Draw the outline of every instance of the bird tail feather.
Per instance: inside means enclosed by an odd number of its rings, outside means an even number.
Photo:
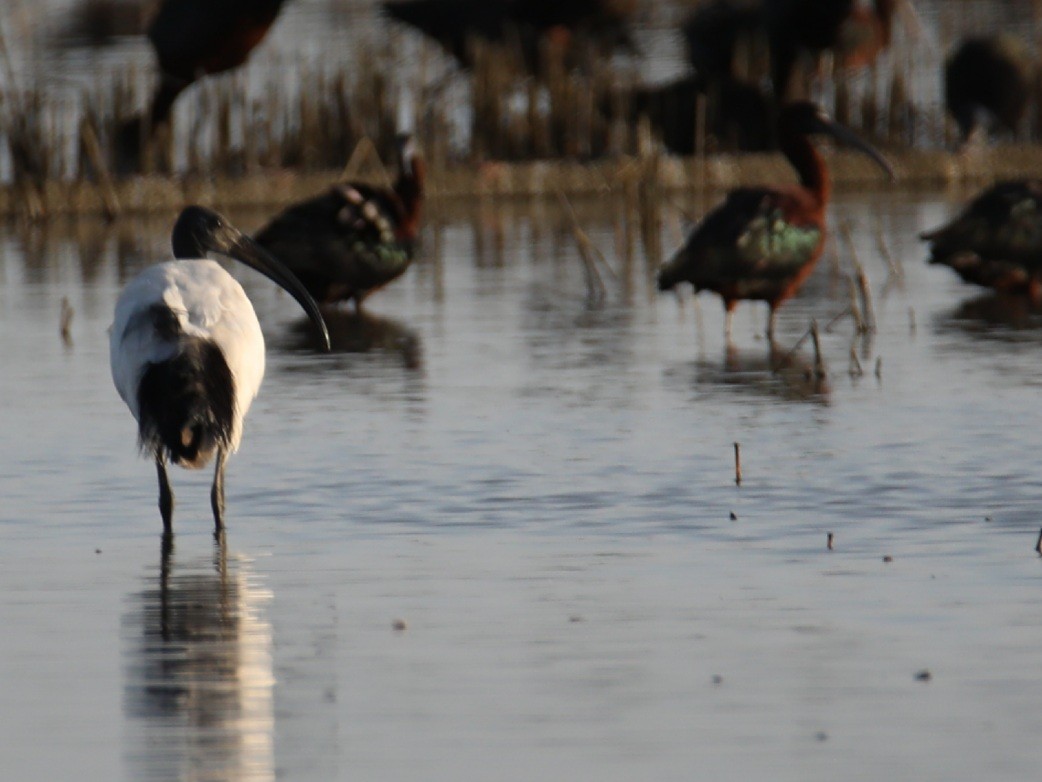
[[[175,356],[165,361],[149,364],[139,385],[139,443],[143,452],[156,455],[163,454],[174,463],[187,468],[200,468],[206,465],[218,449],[226,449],[230,445],[234,420],[234,387],[231,372],[219,348],[211,342],[202,339],[182,338],[181,348]]]

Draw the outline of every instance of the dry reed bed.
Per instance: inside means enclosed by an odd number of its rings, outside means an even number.
[[[360,49],[353,63],[323,67],[287,62],[265,71],[252,70],[200,82],[182,97],[174,130],[145,148],[136,175],[117,176],[114,139],[121,124],[147,102],[153,76],[132,68],[99,77],[80,94],[51,94],[43,87],[21,86],[5,57],[6,89],[0,89],[0,177],[0,215],[108,214],[171,210],[189,200],[229,206],[278,206],[321,190],[344,173],[343,167],[364,139],[373,139],[386,157],[404,105],[412,110],[410,121],[429,159],[431,198],[524,197],[617,193],[636,207],[654,194],[721,189],[747,183],[791,180],[792,173],[780,155],[710,153],[682,159],[656,153],[646,124],[629,120],[625,92],[637,82],[634,74],[589,54],[575,70],[547,60],[541,66],[547,80],[519,79],[512,58],[477,49],[474,73],[465,75],[436,68],[434,51],[427,45],[408,68],[399,64],[399,39],[393,35],[381,45]],[[908,94],[902,70],[909,60],[894,52],[877,70],[855,79],[838,73],[830,84],[835,106],[844,119],[886,149],[901,184],[916,186],[980,182],[1042,170],[1042,150],[1027,145],[978,150],[960,156],[945,152],[951,134],[940,109]],[[838,187],[882,182],[878,172],[862,159],[836,151],[829,160]],[[714,150],[713,140],[700,134],[696,149]]]
[[[610,159],[584,163],[564,160],[491,164],[432,169],[428,189],[430,201],[493,198],[554,198],[559,192],[577,198],[616,196],[638,208],[649,198],[710,193],[752,183],[793,181],[794,173],[779,154],[719,154],[704,159],[663,157]],[[233,176],[157,175],[128,177],[105,184],[85,179],[44,181],[32,190],[40,215],[99,215],[156,213],[175,210],[189,201],[227,208],[248,207],[276,208],[319,192],[341,177],[343,169],[306,171],[282,169]],[[893,186],[927,188],[960,185],[976,185],[1042,171],[1042,146],[1006,146],[979,150],[970,154],[923,151],[888,151],[897,177]],[[876,168],[854,153],[838,151],[827,156],[836,189],[890,186]],[[0,188],[0,217],[26,215],[26,185],[19,183]]]

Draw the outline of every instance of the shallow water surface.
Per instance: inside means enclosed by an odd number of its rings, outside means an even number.
[[[589,299],[570,226],[554,207],[432,211],[419,260],[403,279],[371,298],[368,315],[331,314],[334,352],[321,355],[293,301],[248,270],[234,269],[255,302],[268,342],[268,374],[228,473],[228,534],[222,549],[210,537],[209,473],[172,473],[177,504],[173,551],[162,550],[154,468],[135,453],[135,426],[109,380],[106,329],[122,282],[166,251],[169,221],[6,227],[0,233],[0,392],[5,425],[0,445],[0,767],[17,779],[447,780],[772,778],[785,779],[1024,779],[1033,776],[1042,717],[1041,642],[1037,445],[1042,317],[968,288],[945,269],[927,267],[915,235],[952,212],[958,195],[840,195],[832,217],[851,220],[854,245],[872,284],[878,332],[854,345],[864,375],[851,377],[852,322],[841,318],[821,335],[827,382],[813,382],[811,345],[805,341],[772,373],[758,304],[738,308],[734,351],[724,351],[722,308],[714,298],[658,296],[643,248],[632,252],[604,206],[580,208],[580,220],[616,270],[602,302]],[[789,353],[815,317],[824,326],[847,308],[851,251],[841,242],[779,319],[781,354]],[[69,345],[57,334],[63,296],[75,308]],[[889,285],[878,234],[904,273]],[[667,252],[676,244],[679,222],[667,214],[660,239]],[[743,483],[734,483],[733,442],[742,443]],[[246,213],[234,220],[251,231],[264,216]]]

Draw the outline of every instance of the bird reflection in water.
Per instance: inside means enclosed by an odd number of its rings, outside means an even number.
[[[171,535],[164,538],[158,575],[149,575],[141,591],[131,596],[124,627],[126,685],[124,707],[133,736],[128,745],[132,779],[209,779],[274,780],[274,737],[272,632],[263,610],[271,596],[250,573],[245,562],[227,556],[223,535],[218,535],[212,560],[176,562]]]
[[[967,334],[985,336],[996,339],[1009,338],[1017,341],[1042,339],[1042,304],[1033,302],[1029,297],[1012,293],[992,292],[965,300],[954,309],[940,318],[939,325],[943,328],[950,328]]]
[[[793,401],[808,401],[828,405],[830,394],[830,387],[827,373],[818,368],[814,359],[797,350],[782,348],[775,344],[771,346],[768,352],[739,350],[733,346],[727,347],[722,363],[703,359],[695,363],[694,382],[697,388],[712,387],[752,392],[759,395]]]
[[[364,310],[360,312],[326,307],[322,312],[329,332],[331,353],[381,353],[400,356],[404,369],[415,370],[422,368],[423,351],[420,335],[414,330],[401,321],[376,315]],[[286,348],[297,351],[318,349],[318,332],[308,320],[300,320],[291,326],[287,336]]]

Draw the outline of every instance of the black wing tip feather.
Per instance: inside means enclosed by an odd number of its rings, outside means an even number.
[[[230,443],[235,416],[235,394],[234,379],[221,351],[214,343],[204,340],[187,340],[176,356],[167,361],[149,364],[138,386],[139,428],[139,445],[143,453],[150,455],[164,455],[177,465],[202,467],[215,450],[227,448]]]

